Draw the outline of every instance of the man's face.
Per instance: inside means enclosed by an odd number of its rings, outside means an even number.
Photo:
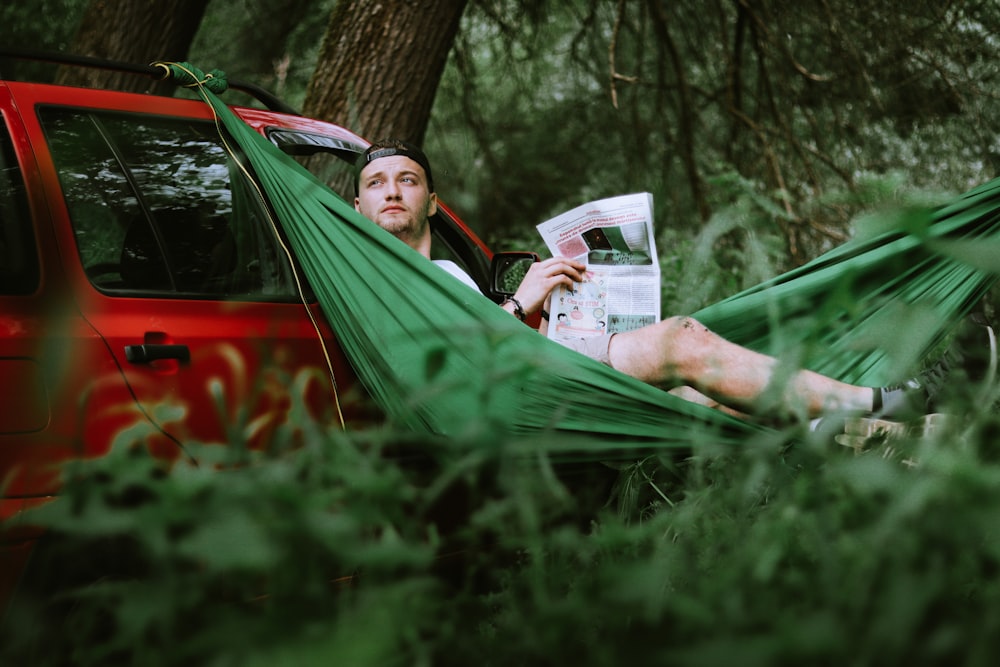
[[[356,210],[419,251],[426,244],[429,253],[430,236],[428,218],[437,211],[436,193],[430,193],[424,168],[407,156],[393,155],[374,160],[366,165],[359,175],[358,195],[355,199]]]

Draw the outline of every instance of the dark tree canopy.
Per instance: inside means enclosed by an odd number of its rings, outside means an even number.
[[[778,0],[727,0],[615,2],[611,0],[536,3],[530,12],[521,0],[474,3],[465,17],[431,120],[430,147],[443,156],[453,177],[451,199],[471,204],[461,210],[491,240],[529,233],[536,222],[587,199],[640,190],[654,192],[662,232],[685,235],[712,228],[720,261],[730,262],[754,243],[780,264],[799,263],[846,239],[859,212],[898,189],[960,191],[995,175],[998,130],[993,42],[1000,31],[1000,5],[990,1],[909,3],[905,8],[872,0],[813,4]]]

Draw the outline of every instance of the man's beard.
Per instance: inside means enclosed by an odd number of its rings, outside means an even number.
[[[421,237],[423,232],[424,227],[428,224],[426,215],[419,217],[411,213],[405,218],[401,218],[397,216],[390,216],[380,221],[379,226],[408,244],[412,241]],[[421,219],[424,221],[423,224],[417,221]]]

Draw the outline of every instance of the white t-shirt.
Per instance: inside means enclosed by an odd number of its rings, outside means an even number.
[[[452,261],[448,260],[433,260],[433,263],[440,267],[457,279],[478,292],[481,291],[479,287],[471,277],[460,267]]]

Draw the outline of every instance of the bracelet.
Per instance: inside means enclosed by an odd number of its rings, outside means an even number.
[[[550,317],[549,312],[544,309],[543,309],[539,312],[543,320],[549,321]]]
[[[526,321],[526,314],[522,306],[518,300],[512,296],[505,299],[501,304],[501,308],[508,303],[512,303],[514,306],[513,314],[522,322]]]

